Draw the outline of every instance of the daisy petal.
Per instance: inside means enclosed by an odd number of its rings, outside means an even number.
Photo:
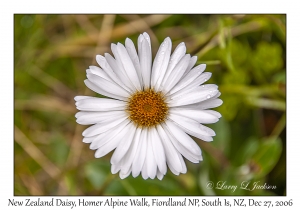
[[[120,172],[119,175],[120,178],[123,179],[127,178],[130,174],[131,172],[131,170],[130,170],[126,173],[124,173]]]
[[[74,98],[74,99],[76,102],[81,100],[90,98],[94,98],[95,97],[87,96],[77,96],[75,97]]]
[[[188,93],[181,97],[177,97],[172,99],[169,103],[169,106],[172,107],[182,106],[185,105],[192,104],[204,101],[212,97],[218,93],[217,86],[213,85],[215,86],[208,86],[210,87],[203,89],[205,88],[200,87],[196,88],[192,91]]]
[[[153,63],[151,79],[151,87],[157,90],[160,85],[168,66],[171,52],[172,44],[171,39],[168,37],[167,37],[160,46]]]
[[[194,154],[197,155],[201,155],[201,151],[199,147],[191,137],[190,137],[176,125],[172,122],[169,120],[168,119],[165,123],[169,130],[176,139],[186,148]]]
[[[147,155],[145,161],[145,162],[142,168],[141,173],[144,180],[145,178],[145,180],[149,178],[148,172],[147,169]]]
[[[163,145],[162,145],[160,137],[158,134],[156,129],[154,128],[153,127],[150,131],[150,137],[152,137],[152,145],[154,157],[156,161],[158,167],[161,173],[162,173],[165,175],[167,171],[166,163],[166,159]]]
[[[219,112],[212,110],[205,110],[205,112],[209,113],[219,118],[223,117],[222,116]]]
[[[162,87],[165,85],[166,81],[169,77],[175,67],[179,62],[185,54],[186,52],[186,47],[184,43],[180,43],[176,48],[173,53],[170,59],[170,61],[167,69],[165,74],[163,76],[161,84],[159,90],[162,90]]]
[[[204,110],[198,110],[177,108],[173,108],[168,111],[172,114],[173,114],[186,117],[196,121],[200,123],[214,123],[218,121],[219,119],[217,116],[211,113]]]
[[[95,137],[90,145],[90,149],[93,150],[97,149],[101,147],[111,140],[113,138],[118,134],[130,123],[128,120],[124,120],[124,121],[114,127],[112,127],[108,130],[98,135],[96,135],[96,139]]]
[[[156,175],[157,169],[157,165],[155,161],[154,160],[154,154],[153,150],[154,148],[152,146],[152,141],[153,139],[148,137],[147,142],[147,152],[145,161],[146,165],[147,171],[148,176],[152,179],[154,179]]]
[[[121,62],[128,77],[131,81],[137,90],[141,90],[141,85],[138,76],[137,71],[136,71],[134,66],[128,53],[126,49],[123,44],[118,43],[117,45],[117,49],[120,56],[120,62]]]
[[[94,141],[99,135],[95,135],[95,136],[88,137],[84,137],[83,140],[84,143],[90,143]]]
[[[178,175],[180,174],[180,172],[175,170],[172,166],[172,164],[171,166],[169,162],[167,162],[168,166],[170,170],[173,174]]]
[[[103,98],[89,97],[76,102],[75,104],[77,107],[77,109],[84,111],[106,111],[119,110],[123,110],[126,108],[126,104],[125,102],[116,100]]]
[[[142,171],[145,160],[147,148],[147,144],[144,142],[147,142],[147,129],[143,129],[141,132],[140,139],[138,146],[136,155],[134,157],[132,165],[132,176],[134,177],[138,176],[141,171]]]
[[[167,134],[168,134],[169,138],[176,149],[176,150],[192,163],[199,163],[199,161],[202,157],[201,154],[194,154],[178,141],[177,139],[171,132],[167,126],[163,124],[164,125],[162,125]],[[176,173],[173,172],[175,175]],[[174,170],[173,168],[172,172],[173,170]]]
[[[204,109],[214,108],[219,106],[222,105],[223,101],[220,99],[212,99],[204,101],[203,101],[199,103],[192,104],[184,106],[182,106],[182,108],[195,109],[201,109],[206,110]]]
[[[205,64],[201,64],[193,69],[184,77],[182,79],[170,92],[170,94],[172,94],[191,84],[195,79],[201,75],[204,70],[205,70],[206,66]],[[200,85],[201,82],[200,82],[196,85]],[[207,79],[207,77],[204,78]]]
[[[103,68],[103,70],[114,82],[122,87],[129,92],[130,92],[130,89],[125,86],[125,84],[119,79],[123,77],[119,77],[117,73],[119,72],[117,67],[113,68],[111,67],[106,58],[100,55],[97,55],[96,58],[97,63]],[[111,55],[108,54],[107,56],[109,57],[109,55],[111,59],[114,60],[111,56]],[[106,52],[105,56],[107,54]]]
[[[121,160],[127,152],[130,146],[134,136],[136,129],[136,128],[131,122],[128,126],[128,130],[129,130],[126,136],[117,147],[112,156],[111,160],[111,164],[116,164],[121,161]]]
[[[124,97],[128,97],[130,96],[128,92],[123,88],[112,82],[106,80],[96,75],[92,74],[87,74],[87,78],[93,83],[99,87],[107,92],[112,93],[110,94],[118,95]]]
[[[182,168],[181,173],[185,174],[187,172],[187,168],[182,156],[179,154],[179,152],[177,152],[178,154],[178,158],[179,157]],[[201,155],[201,158],[198,160],[202,161],[203,160]]]
[[[122,166],[122,171],[128,172],[129,168],[130,169],[133,162],[134,158],[138,151],[138,147],[140,140],[142,130],[141,128],[137,128],[133,141],[129,149],[124,158],[124,164]]]
[[[164,176],[163,172],[162,174],[158,169],[157,171],[157,178],[160,180],[162,180]]]
[[[126,82],[125,84],[129,86],[132,91],[133,89],[134,93],[136,89],[134,84],[133,84],[131,79],[128,76],[125,70],[121,60],[121,55],[119,54],[118,47],[116,44],[111,44],[111,49],[115,58],[116,59],[111,59],[110,62],[114,63],[114,67],[118,69],[118,70],[121,74],[122,75],[121,79]]]
[[[117,147],[124,137],[125,136],[129,133],[129,130],[126,128],[130,125],[127,125],[121,132],[116,135],[108,142],[98,149],[97,150],[95,153],[95,157],[98,158],[102,157],[107,154],[111,151]]]
[[[151,41],[150,37],[148,33],[145,32],[142,34],[143,36],[149,44],[150,48],[151,46]]]
[[[116,82],[118,84],[123,84],[122,87],[124,86],[124,90],[125,88],[128,92],[132,92],[131,93],[135,91],[135,89],[133,85],[130,81],[128,77],[127,76],[121,68],[123,68],[123,66],[113,58],[110,54],[106,53],[105,54],[105,58],[104,58],[107,62],[108,63],[108,67],[112,69],[114,72],[117,78],[123,80],[120,83]]]
[[[197,56],[193,56],[193,58],[192,56],[189,62],[189,64],[183,76],[183,77],[190,72],[194,65],[196,64],[197,60]]]
[[[210,136],[215,136],[215,132],[211,129],[191,119],[184,117],[176,115],[170,115],[170,119],[172,120],[179,126],[187,133],[193,136],[201,139],[205,141],[212,141],[212,137]]]
[[[107,122],[106,123],[96,124],[92,126],[91,126],[83,131],[82,135],[86,137],[88,137],[96,135],[104,132],[119,124],[127,119],[127,118],[128,117],[123,115],[122,117],[112,118]]]
[[[90,89],[95,92],[104,96],[105,96],[116,99],[123,101],[127,101],[128,99],[125,97],[124,97],[117,95],[112,94],[105,91],[87,79],[85,80],[84,81],[85,85]]]
[[[188,65],[190,57],[189,53],[188,55],[185,55],[174,68],[168,78],[167,77],[164,85],[162,89],[163,91],[167,93],[168,92],[173,88],[183,75],[184,71]]]
[[[171,91],[173,92],[169,94],[172,95],[169,97],[174,98],[179,97],[194,90],[199,87],[199,85],[203,84],[205,82],[211,77],[211,73],[210,72],[207,72],[203,73],[195,79],[194,80],[193,75],[191,75],[193,79],[189,80],[187,80],[187,82],[179,85],[179,88],[176,88],[174,87],[175,90]],[[208,88],[211,85],[209,85],[200,86],[203,88],[203,90]],[[189,82],[191,83],[188,83]]]
[[[79,124],[86,125],[92,124],[105,122],[106,121],[112,117],[114,118],[118,118],[123,116],[124,111],[116,111],[98,112],[92,112],[80,111],[82,112],[78,112],[75,116],[77,118],[76,122]]]
[[[111,173],[114,174],[118,173],[119,172],[121,168],[121,164],[115,164],[117,165],[112,164],[111,169]]]
[[[160,140],[161,138],[163,145],[164,150],[165,148],[166,157],[168,165],[170,166],[176,171],[180,172],[182,169],[180,162],[180,160],[177,154],[177,152],[170,140],[168,136],[164,130],[161,126],[162,125],[158,125],[157,128],[158,134],[159,132]]]
[[[89,74],[94,74],[103,78],[106,80],[111,81],[109,82],[113,82],[109,76],[100,68],[96,66],[90,66],[89,69],[86,70],[86,73]]]
[[[131,39],[127,38],[126,37],[125,43],[126,49],[129,55],[134,66],[139,78],[140,83],[143,87],[143,82],[141,73],[140,64],[139,58],[136,50],[134,44]]]
[[[139,40],[139,44],[138,48],[139,56],[141,71],[144,87],[144,89],[148,89],[150,88],[151,72],[151,61],[152,57],[151,53],[151,49],[149,45],[149,42],[143,37],[145,36],[140,35]]]

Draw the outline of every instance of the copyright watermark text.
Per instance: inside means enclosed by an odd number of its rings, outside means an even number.
[[[262,183],[259,181],[256,182],[246,181],[241,182],[240,185],[233,185],[229,184],[225,181],[220,181],[216,182],[208,181],[205,188],[210,189],[229,190],[229,191],[234,192],[238,189],[246,190],[248,191],[252,191],[262,189],[276,189],[276,186],[270,185],[266,183]]]

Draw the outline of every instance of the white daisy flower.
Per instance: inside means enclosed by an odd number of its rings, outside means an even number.
[[[192,162],[197,163],[202,160],[201,150],[190,135],[206,141],[212,141],[215,134],[213,130],[203,125],[217,122],[221,116],[218,112],[208,109],[217,107],[222,104],[222,100],[217,98],[221,95],[216,84],[204,84],[211,76],[210,72],[203,73],[207,65],[203,64],[194,67],[198,57],[186,54],[186,47],[184,43],[180,43],[171,55],[172,43],[170,37],[166,38],[160,46],[152,64],[151,42],[148,33],[142,33],[138,39],[138,54],[131,39],[126,39],[125,44],[112,44],[111,47],[114,57],[107,53],[103,56],[97,54],[96,59],[101,68],[92,65],[86,71],[88,79],[84,81],[87,87],[96,92],[109,98],[101,98],[85,96],[75,96],[77,109],[81,111],[76,114],[77,123],[84,125],[94,124],[83,132],[83,142],[90,143],[90,149],[96,150],[95,157],[99,159],[115,149],[111,159],[111,170],[112,174],[119,173],[121,179],[125,178],[131,174],[134,178],[141,174],[144,179],[156,177],[161,180],[167,171],[167,166],[176,175],[188,172],[183,157]]]

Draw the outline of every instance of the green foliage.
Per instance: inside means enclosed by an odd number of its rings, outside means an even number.
[[[286,90],[286,52],[285,15],[116,15],[25,15],[19,14],[14,16],[14,115],[15,133],[14,156],[14,195],[201,195],[284,195],[286,191],[286,136],[285,132]],[[197,165],[186,161],[188,172],[177,176],[168,171],[163,180],[145,180],[140,176],[136,178],[130,177],[123,180],[117,175],[111,174],[109,156],[97,159],[87,145],[83,143],[81,133],[86,126],[77,125],[74,115],[76,111],[73,98],[77,95],[100,96],[84,87],[85,69],[92,65],[96,65],[95,54],[111,53],[110,42],[124,42],[126,37],[132,38],[135,44],[139,33],[147,30],[151,37],[153,54],[155,53],[163,39],[168,36],[173,40],[173,51],[180,42],[186,42],[187,53],[198,56],[197,64],[207,63],[207,72],[213,72],[209,83],[218,85],[222,95],[223,104],[215,110],[222,114],[220,121],[207,126],[215,130],[216,134],[213,142],[205,142],[195,139],[202,149],[204,160]],[[242,182],[249,182],[249,186],[256,182],[277,186],[276,190],[245,190],[240,188]],[[221,189],[217,183],[226,185],[237,186],[237,189]],[[214,187],[208,188],[208,182],[214,183]]]

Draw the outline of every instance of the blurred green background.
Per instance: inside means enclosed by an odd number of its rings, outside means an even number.
[[[286,34],[286,15],[132,15],[40,15],[16,14],[14,18],[14,100],[14,195],[21,195],[286,195]],[[144,31],[148,32],[152,40],[152,50],[154,54],[165,37],[169,36],[173,42],[173,50],[181,41],[187,44],[187,53],[198,56],[197,64],[207,63],[206,71],[214,73],[208,83],[217,84],[222,94],[223,106],[216,108],[223,116],[218,123],[208,126],[214,129],[217,135],[211,143],[196,140],[202,149],[204,161],[199,164],[194,164],[186,161],[188,173],[177,176],[168,171],[163,181],[129,177],[123,180],[110,172],[110,154],[100,159],[94,159],[94,151],[89,149],[89,144],[83,143],[81,133],[87,126],[77,125],[74,116],[76,112],[73,98],[77,95],[98,95],[86,88],[83,81],[86,77],[85,71],[89,65],[96,65],[95,54],[111,53],[110,43],[125,42],[126,37],[131,38],[136,45],[138,35]],[[244,181],[264,183],[277,187],[272,190],[255,190],[251,191],[238,189],[235,191],[206,188],[208,182],[226,181],[226,185],[239,185]]]

